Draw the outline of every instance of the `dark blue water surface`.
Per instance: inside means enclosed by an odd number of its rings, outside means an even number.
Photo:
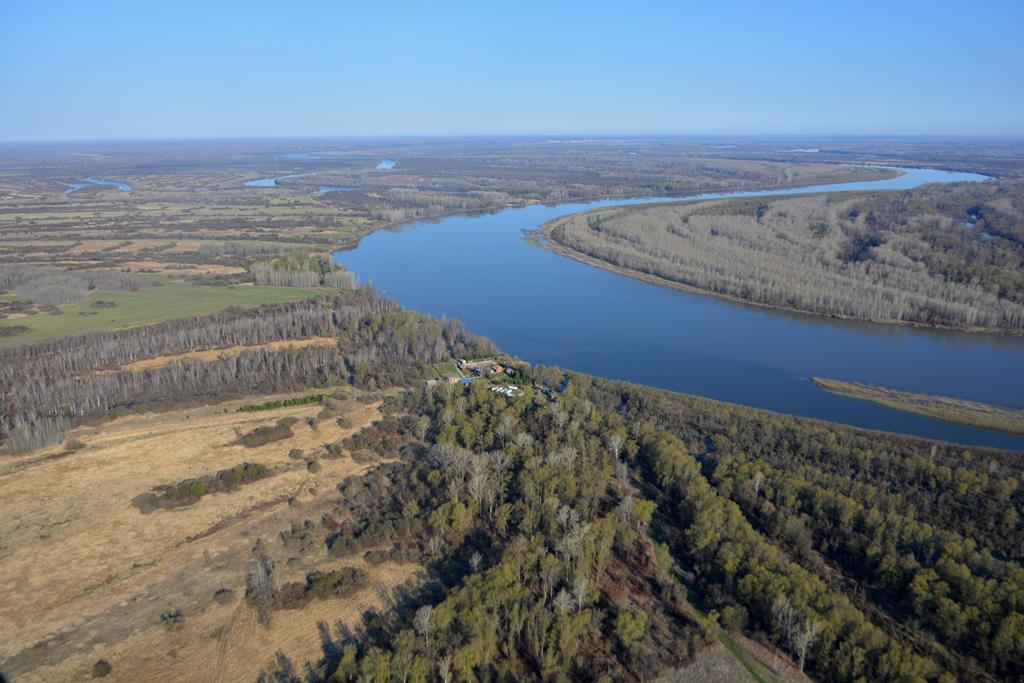
[[[492,338],[504,351],[531,361],[787,413],[968,444],[1024,449],[1024,438],[932,419],[825,392],[809,381],[815,375],[1018,406],[1024,401],[1024,339],[1007,335],[974,334],[838,320],[784,312],[661,287],[590,266],[525,243],[522,234],[554,218],[596,207],[662,201],[649,198],[515,208],[494,213],[419,222],[366,236],[354,250],[336,252],[335,259],[411,310],[459,319],[475,332]],[[929,182],[982,181],[980,175],[908,168],[904,174],[891,180],[808,187],[782,191],[701,195],[711,197],[877,189],[905,189]]]

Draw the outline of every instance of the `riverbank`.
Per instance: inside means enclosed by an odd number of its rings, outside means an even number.
[[[993,404],[950,397],[898,390],[864,383],[814,377],[812,382],[826,390],[840,395],[874,402],[885,406],[947,421],[1016,434],[1024,434],[1024,409],[1017,409]]]
[[[707,296],[737,304],[747,305],[794,315],[825,319],[853,321],[929,330],[976,333],[977,334],[1001,334],[1015,336],[1024,336],[1024,330],[1011,330],[989,327],[963,327],[920,323],[913,321],[898,320],[879,318],[864,318],[834,314],[823,315],[792,307],[754,301],[689,285],[646,273],[619,266],[575,250],[551,239],[547,230],[564,220],[581,214],[575,214],[550,221],[528,235],[527,243],[581,263],[599,268],[603,270],[658,286],[698,295]],[[671,204],[676,202],[661,202],[653,205]]]
[[[1024,312],[1013,284],[1018,279],[999,264],[1002,246],[962,231],[956,200],[986,202],[986,210],[1008,192],[997,187],[964,186],[948,191],[925,187],[897,197],[923,205],[921,219],[898,228],[901,218],[895,194],[873,191],[821,191],[771,196],[707,197],[598,208],[555,218],[541,225],[531,236],[530,243],[589,265],[661,286],[761,307],[817,317],[975,333],[1024,334]],[[964,265],[948,260],[948,243],[963,249],[989,249],[994,255],[968,264],[971,281],[964,280]],[[1009,293],[996,294],[996,283],[1011,282]]]

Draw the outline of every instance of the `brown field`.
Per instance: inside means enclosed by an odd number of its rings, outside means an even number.
[[[5,503],[0,522],[0,670],[13,681],[89,680],[91,665],[102,657],[114,666],[108,680],[131,681],[252,680],[275,656],[264,644],[271,641],[298,662],[319,657],[318,621],[355,623],[364,610],[378,603],[381,590],[413,578],[417,566],[386,564],[368,568],[372,586],[352,600],[312,602],[306,609],[276,611],[269,632],[243,600],[245,575],[256,542],[283,568],[282,581],[300,580],[311,567],[327,570],[360,560],[329,560],[323,547],[289,560],[277,534],[293,521],[318,520],[337,494],[335,484],[347,475],[365,472],[374,465],[358,465],[348,457],[321,460],[322,471],[310,475],[303,461],[288,458],[290,448],[303,448],[308,455],[379,418],[379,404],[349,403],[350,429],[342,430],[331,420],[322,421],[315,432],[303,420],[321,410],[319,404],[248,413],[236,412],[239,405],[288,396],[264,396],[199,408],[122,417],[102,425],[76,428],[68,437],[86,443],[83,449],[69,454],[60,446],[0,462],[0,499]],[[275,473],[231,492],[207,495],[193,505],[144,515],[130,503],[135,496],[156,486],[210,473],[247,461],[263,463]],[[299,417],[294,437],[249,450],[232,443],[238,434],[285,416]],[[159,615],[177,609],[186,616],[180,629],[166,630]],[[223,606],[213,601],[213,593],[224,586],[235,591],[235,601]]]
[[[123,365],[118,369],[136,372],[165,366],[174,361],[185,360],[198,360],[211,361],[223,357],[235,356],[247,351],[266,349],[276,351],[288,348],[297,348],[320,345],[331,346],[338,342],[333,338],[323,337],[313,337],[308,339],[275,341],[266,344],[248,345],[240,345],[219,349],[192,351],[181,354],[144,359]]]

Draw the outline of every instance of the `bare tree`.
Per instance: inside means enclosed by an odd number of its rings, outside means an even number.
[[[413,623],[415,631],[424,639],[428,653],[432,652],[432,643],[431,639],[432,631],[430,622],[432,613],[432,605],[423,605],[415,612]]]
[[[438,673],[443,683],[449,683],[452,679],[452,673],[451,669],[452,663],[452,657],[450,653],[447,653],[438,659],[437,664]]]
[[[799,669],[801,673],[804,671],[806,656],[810,647],[820,634],[823,628],[821,622],[816,619],[811,618],[801,622],[798,628],[794,631],[791,641],[794,651],[798,658]]]
[[[584,574],[578,574],[574,580],[573,585],[573,595],[577,603],[577,610],[581,611],[583,608],[589,586],[589,580]]]
[[[613,431],[606,438],[606,444],[613,459],[617,460],[625,442],[625,437],[620,431]]]

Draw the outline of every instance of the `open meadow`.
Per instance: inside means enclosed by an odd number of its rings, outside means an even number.
[[[347,402],[345,429],[329,419],[311,428],[306,422],[322,409],[318,404],[239,413],[240,405],[290,397],[275,394],[171,412],[139,414],[73,430],[64,444],[0,462],[0,492],[5,512],[0,521],[0,661],[6,662],[4,673],[17,681],[89,680],[97,659],[111,663],[110,681],[250,680],[273,661],[276,648],[299,660],[318,658],[317,622],[357,624],[363,610],[379,603],[388,590],[415,576],[416,565],[389,563],[365,567],[369,575],[368,586],[350,598],[322,600],[275,614],[268,629],[257,623],[256,612],[245,602],[246,574],[257,547],[280,564],[282,580],[302,579],[312,567],[326,572],[354,562],[329,559],[326,547],[285,548],[278,533],[308,519],[316,522],[337,496],[336,482],[371,470],[376,463],[355,463],[349,454],[322,458],[323,444],[337,441],[379,419],[378,403]],[[244,462],[259,462],[271,474],[230,492],[212,493],[184,507],[143,513],[132,499],[156,487],[235,467]],[[235,443],[239,435],[283,418],[295,418],[294,436],[251,449]],[[288,457],[295,448],[304,452],[305,458]]]

